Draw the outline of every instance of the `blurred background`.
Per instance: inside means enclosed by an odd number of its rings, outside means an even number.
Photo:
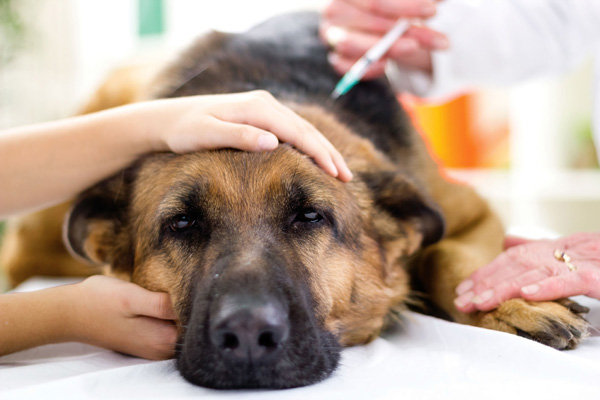
[[[542,79],[506,89],[482,88],[441,104],[409,96],[400,97],[438,159],[452,177],[471,183],[491,202],[509,228],[527,227],[530,237],[598,230],[600,215],[597,211],[600,197],[600,175],[591,136],[592,60],[568,75],[553,79]],[[111,69],[127,64],[160,59],[168,60],[200,34],[212,29],[240,32],[273,15],[293,10],[320,9],[326,4],[325,0],[280,1],[276,0],[222,0],[209,2],[204,0],[0,0],[0,129],[25,124],[62,118],[73,114]]]

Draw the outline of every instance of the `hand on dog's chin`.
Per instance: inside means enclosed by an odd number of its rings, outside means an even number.
[[[74,300],[76,324],[80,341],[106,348],[123,353],[147,359],[158,360],[171,358],[174,354],[174,347],[177,337],[177,329],[173,321],[176,317],[171,305],[168,294],[151,292],[135,284],[106,276],[93,276],[76,285],[78,294]]]

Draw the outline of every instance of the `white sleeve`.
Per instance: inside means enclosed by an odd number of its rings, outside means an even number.
[[[432,28],[444,33],[449,37],[450,49],[432,53],[433,75],[403,70],[394,64],[387,67],[388,76],[396,88],[408,89],[421,96],[443,96],[475,86],[511,84],[526,78],[563,73],[577,66],[596,48],[600,47],[600,0],[445,0],[438,5],[438,15],[427,24]]]

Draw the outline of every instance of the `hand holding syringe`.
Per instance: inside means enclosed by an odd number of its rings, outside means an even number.
[[[396,40],[409,28],[410,24],[408,20],[400,19],[388,33],[378,42],[365,53],[352,67],[337,84],[331,96],[335,99],[344,94],[363,78],[371,64],[381,59],[383,55],[387,52]]]
[[[393,0],[388,2],[382,1],[376,3],[373,7],[366,9],[364,1],[352,0],[333,0],[324,10],[322,23],[320,29],[322,37],[332,46],[330,61],[335,70],[341,74],[347,73],[360,57],[364,56],[367,51],[375,46],[389,32],[393,29],[400,19],[412,21],[412,24],[404,34],[394,40],[389,48],[380,60],[370,63],[363,78],[371,79],[383,74],[386,59],[391,59],[403,67],[427,72],[431,71],[430,51],[448,48],[448,41],[445,35],[431,29],[422,24],[414,23],[419,20],[425,20],[436,13],[436,2],[431,0]]]

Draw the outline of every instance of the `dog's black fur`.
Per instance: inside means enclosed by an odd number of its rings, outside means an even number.
[[[315,318],[313,301],[309,288],[301,283],[306,280],[291,278],[283,267],[293,265],[292,260],[274,259],[273,253],[277,253],[277,249],[269,248],[264,250],[268,256],[254,262],[265,264],[259,267],[263,272],[259,277],[254,274],[241,275],[228,273],[228,269],[238,263],[234,255],[224,255],[209,269],[217,272],[219,278],[212,280],[193,279],[203,283],[192,291],[187,329],[179,344],[180,351],[177,355],[177,366],[181,373],[188,381],[207,387],[222,389],[249,388],[267,388],[276,389],[296,387],[314,383],[328,377],[338,365],[341,348],[333,334],[324,329]],[[232,298],[236,305],[271,304],[280,305],[289,322],[289,336],[282,347],[276,350],[272,356],[263,358],[256,362],[227,357],[219,349],[224,343],[215,343],[210,336],[223,301],[224,296]]]
[[[411,145],[411,130],[407,129],[408,119],[398,102],[387,81],[383,79],[360,82],[346,95],[335,101],[329,97],[340,77],[327,62],[328,47],[320,40],[318,33],[319,16],[315,13],[294,13],[273,18],[243,34],[233,35],[216,33],[211,37],[203,39],[184,54],[185,63],[176,63],[169,75],[170,85],[156,97],[175,97],[203,94],[231,93],[261,89],[268,91],[280,100],[303,104],[317,104],[331,112],[353,129],[357,133],[373,142],[384,153]],[[288,348],[294,350],[283,355],[276,365],[274,373],[272,365],[266,366],[228,363],[214,353],[209,344],[208,327],[198,328],[207,322],[211,299],[192,294],[194,311],[189,320],[189,325],[198,329],[188,330],[179,347],[178,366],[186,379],[204,386],[224,388],[249,387],[285,388],[310,384],[329,376],[338,364],[340,347],[332,335],[318,326],[311,314],[304,311],[312,309],[310,291],[306,288],[300,291],[294,290],[284,277],[271,277],[266,284],[280,292],[279,297],[290,313],[289,317],[293,327]],[[440,224],[440,229],[431,235],[430,242],[438,240],[444,229]],[[257,282],[235,282],[238,286],[253,287]],[[207,293],[211,290],[198,289],[198,293]],[[199,334],[193,345],[187,345]]]
[[[101,253],[113,270],[135,275],[134,265],[144,264],[141,254],[152,254],[171,269],[194,265],[178,273],[179,291],[185,295],[178,301],[182,330],[177,347],[177,365],[182,375],[192,383],[215,388],[290,388],[315,383],[329,376],[338,365],[341,347],[335,328],[325,327],[325,317],[317,314],[319,305],[306,267],[294,252],[295,243],[309,249],[319,245],[313,242],[325,232],[332,245],[346,248],[358,256],[365,229],[373,242],[380,242],[378,228],[365,226],[356,199],[344,203],[351,195],[348,187],[334,193],[332,185],[340,183],[330,177],[331,182],[316,180],[310,174],[297,177],[298,165],[288,161],[302,158],[312,172],[324,173],[288,145],[269,153],[247,153],[230,150],[184,155],[164,154],[148,156],[130,168],[118,179],[110,179],[81,195],[71,212],[67,225],[67,239],[74,252],[85,257],[90,220],[103,220],[119,233],[110,233],[112,249]],[[157,98],[267,90],[281,102],[303,106],[316,106],[368,140],[391,159],[400,159],[397,170],[363,169],[356,178],[363,189],[394,221],[415,221],[421,246],[439,241],[444,231],[443,218],[412,179],[410,156],[415,134],[386,80],[362,82],[336,102],[329,97],[339,79],[327,61],[327,49],[318,36],[319,15],[313,13],[299,13],[274,18],[241,35],[214,33],[201,39],[165,72]],[[233,172],[224,186],[231,187],[248,179],[261,179],[265,171],[292,164],[294,171],[277,171],[278,189],[265,192],[257,202],[264,202],[266,222],[259,224],[260,229],[243,231],[244,218],[230,217],[225,210],[216,210],[209,177],[211,165],[224,166]],[[168,165],[175,180],[165,194],[148,198],[170,206],[150,216],[139,212],[134,217],[137,185],[153,185],[147,175]],[[132,237],[141,225],[156,232],[146,232],[141,246],[150,246],[154,251],[133,251]],[[380,302],[370,300],[368,305],[357,305],[354,312],[372,317],[365,309]],[[378,333],[376,327],[370,331],[351,343],[364,343]],[[245,205],[240,213],[253,221],[254,205]],[[339,197],[321,196],[316,193],[321,190]],[[389,308],[381,307],[380,323]],[[252,340],[244,341],[249,330],[253,331]],[[187,171],[185,166],[196,165],[195,170]],[[153,219],[151,224],[144,225],[146,217]],[[193,229],[185,229],[193,219]],[[352,325],[349,330],[363,328]]]
[[[179,65],[175,73],[180,78],[174,80],[175,86],[165,90],[159,97],[175,97],[198,94],[233,93],[260,89],[268,91],[281,101],[290,101],[298,103],[318,104],[352,127],[354,132],[370,140],[380,150],[386,153],[395,148],[409,146],[411,141],[408,117],[400,106],[386,79],[362,81],[345,95],[334,101],[330,95],[340,78],[327,61],[328,49],[318,36],[319,15],[309,12],[284,15],[273,18],[240,35],[222,35],[219,39],[219,45],[214,52],[197,51],[197,47],[203,47],[207,44],[202,40],[198,46],[191,48],[184,56],[187,62],[183,65]],[[224,82],[223,75],[229,78]]]

